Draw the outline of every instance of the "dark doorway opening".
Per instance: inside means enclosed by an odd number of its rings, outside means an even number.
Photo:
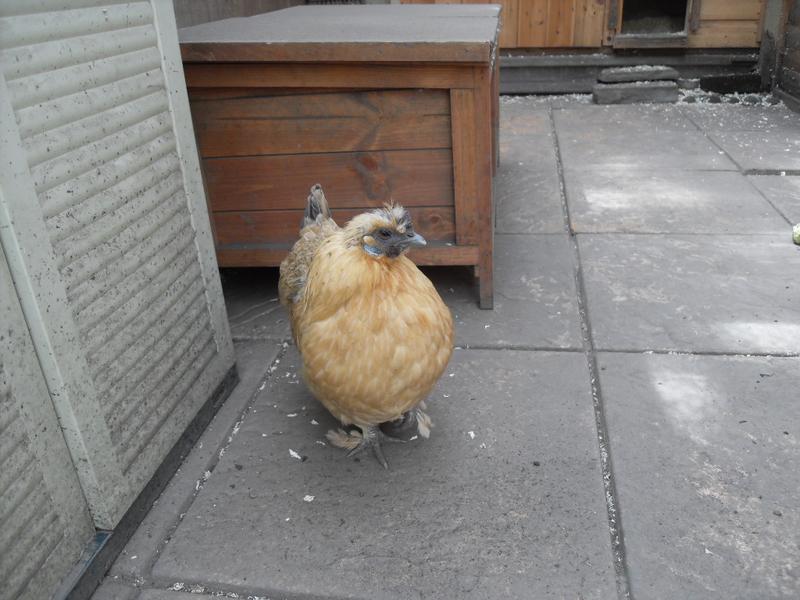
[[[653,34],[672,34],[684,32],[685,28],[688,0],[624,0],[623,9],[621,33],[642,35]]]

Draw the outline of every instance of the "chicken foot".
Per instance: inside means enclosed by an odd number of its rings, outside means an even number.
[[[383,453],[381,442],[394,443],[405,443],[405,440],[386,435],[378,426],[357,426],[361,431],[354,430],[347,432],[341,429],[337,431],[331,430],[326,435],[327,439],[334,445],[338,447],[348,449],[347,457],[351,457],[357,455],[366,450],[371,449],[374,456],[383,467],[388,470],[389,466]]]

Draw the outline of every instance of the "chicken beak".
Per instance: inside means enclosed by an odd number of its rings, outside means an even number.
[[[409,238],[407,242],[410,247],[421,247],[427,245],[426,239],[417,233],[415,233],[413,237]]]

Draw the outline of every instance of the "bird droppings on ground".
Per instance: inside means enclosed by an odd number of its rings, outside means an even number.
[[[476,436],[474,431],[471,431],[471,430],[467,432],[467,434],[470,438],[470,439],[474,440]]]
[[[310,424],[314,425],[315,425],[315,426],[320,424],[314,419],[311,419]]]
[[[303,497],[303,501],[306,502],[312,502],[315,500],[315,496],[313,495],[308,494]]]
[[[289,418],[293,418],[298,416],[298,413],[288,413],[286,416]]]
[[[289,455],[293,458],[300,460],[302,460],[302,456],[298,453],[292,449],[289,449]]]
[[[315,440],[315,443],[319,445],[326,446],[327,446],[327,443],[325,441],[321,440]]]

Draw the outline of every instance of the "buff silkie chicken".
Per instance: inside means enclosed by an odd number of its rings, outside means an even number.
[[[409,248],[426,245],[425,239],[414,231],[409,213],[400,206],[390,205],[358,215],[341,229],[333,220],[321,186],[311,187],[300,237],[280,266],[279,297],[289,311],[293,337],[302,357],[304,379],[314,396],[349,430],[328,431],[327,437],[332,444],[349,450],[348,457],[370,449],[383,467],[388,468],[380,442],[405,441],[386,434],[415,428],[421,436],[428,438],[431,424],[423,401],[443,372],[454,349],[452,316],[428,278],[404,255]]]

